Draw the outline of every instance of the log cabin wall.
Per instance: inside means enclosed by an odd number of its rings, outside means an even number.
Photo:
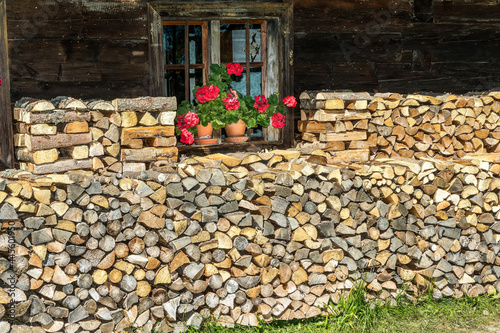
[[[7,11],[9,34],[9,47],[11,63],[13,101],[25,96],[40,98],[54,97],[60,95],[82,98],[105,98],[109,99],[127,96],[145,96],[149,94],[148,71],[148,63],[147,16],[146,1],[132,1],[50,0],[46,1],[17,0],[8,2]]]
[[[354,1],[302,0],[295,3],[295,90],[299,93],[306,89],[347,89],[362,91],[411,93],[416,91],[460,93],[489,90],[499,86],[500,57],[497,51],[500,43],[500,6],[494,1],[460,0],[398,0]]]
[[[294,30],[295,40],[294,57],[295,91],[297,95],[304,90],[328,89],[379,92],[395,91],[402,93],[425,91],[461,93],[471,91],[484,91],[500,86],[500,55],[497,51],[500,45],[499,8],[494,1],[432,0],[386,0],[366,1],[294,0]],[[149,68],[147,30],[147,0],[126,1],[122,0],[95,1],[87,0],[47,0],[43,1],[17,0],[7,2],[7,10],[13,101],[25,96],[40,97],[63,95],[79,98],[112,98],[145,95],[149,93],[148,72]]]

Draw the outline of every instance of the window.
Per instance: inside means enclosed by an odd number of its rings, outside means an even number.
[[[180,100],[193,100],[192,89],[196,86],[202,85],[207,81],[208,73],[208,21],[163,21],[163,31],[165,54],[165,87],[167,96],[175,96]]]
[[[291,65],[293,65],[292,52],[292,43],[293,39],[291,31],[292,5],[281,3],[260,3],[256,4],[242,3],[220,3],[214,2],[189,4],[152,2],[148,4],[150,31],[150,50],[151,92],[152,96],[176,96],[179,101],[186,99],[194,103],[193,88],[207,83],[210,64],[236,62],[241,63],[244,68],[243,75],[233,82],[233,86],[239,91],[254,96],[261,94],[269,95],[277,91],[282,96],[293,94]],[[293,141],[293,115],[291,111],[286,120],[286,125],[283,130],[269,129],[254,129],[252,136],[262,137],[262,141],[280,143],[290,146]]]
[[[201,21],[174,21],[164,20],[163,36],[165,52],[165,84],[166,94],[170,96],[176,96],[181,100],[185,99],[194,102],[192,92],[193,88],[207,83],[209,56],[210,51],[212,59],[220,59],[221,64],[234,63],[241,63],[244,67],[244,74],[232,83],[238,91],[244,92],[248,95],[255,96],[266,92],[267,80],[267,21],[263,20]],[[219,40],[218,45],[209,45],[209,39],[213,41]]]

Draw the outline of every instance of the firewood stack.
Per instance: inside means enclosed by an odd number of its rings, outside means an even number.
[[[89,128],[90,114],[82,101],[70,98],[60,98],[50,102],[45,100],[23,99],[18,102],[14,110],[14,117],[17,121],[15,138],[16,156],[22,170],[30,171],[36,174],[60,172],[76,169],[90,169],[92,164],[89,154],[89,148],[92,138]]]
[[[100,100],[95,100],[87,103],[89,109],[91,114],[91,124],[92,142],[90,148],[90,154],[92,158],[92,170],[96,171],[103,170],[107,170],[111,172],[122,172],[123,166],[120,160],[120,133],[121,119],[120,114],[116,112],[111,102]]]
[[[159,162],[159,164],[177,161],[177,153],[174,122],[177,106],[175,97],[146,97],[134,99],[117,99],[113,101],[114,108],[121,118],[121,161],[123,161],[123,173],[134,173],[145,171],[154,163]]]
[[[377,140],[377,134],[374,126],[370,124],[371,113],[367,108],[369,101],[373,98],[367,93],[350,93],[316,92],[311,91],[300,94],[301,120],[297,126],[302,135],[302,140],[306,142],[321,142],[320,148],[330,153],[328,161],[332,163],[341,162],[368,161],[370,156],[370,150],[376,146]]]
[[[393,303],[401,292],[414,301],[431,288],[434,298],[472,296],[500,291],[500,173],[499,154],[471,157],[459,163],[440,161],[378,160],[343,168],[307,163],[298,151],[287,150],[253,154],[215,155],[185,159],[170,173],[148,170],[143,180],[124,178],[116,175],[90,176],[83,172],[38,176],[10,171],[0,174],[0,275],[4,283],[0,292],[0,328],[8,332],[11,294],[14,298],[14,332],[78,332],[82,331],[125,332],[130,326],[163,332],[184,330],[186,324],[199,327],[204,318],[216,318],[226,325],[257,325],[259,320],[311,318],[325,312],[323,305],[329,302],[337,303],[358,282],[365,280],[369,297]],[[10,263],[10,232],[3,231],[14,226],[14,259]],[[11,275],[15,275],[15,294],[7,290]]]
[[[500,92],[494,92],[481,96],[464,96],[446,95],[437,97],[420,95],[378,94],[371,96],[363,94],[349,94],[322,92],[308,92],[301,95],[302,116],[299,126],[304,141],[315,142],[317,147],[330,151],[337,149],[353,150],[352,157],[356,156],[355,149],[368,146],[371,159],[397,156],[406,157],[434,157],[442,159],[458,159],[469,153],[500,152]],[[361,125],[353,124],[352,117],[363,117],[369,121],[366,127],[361,119]],[[354,139],[365,138],[365,134],[360,133],[359,127],[366,128],[366,143],[362,143]]]
[[[16,104],[14,114],[17,121],[15,138],[16,156],[22,170],[30,171],[36,174],[53,173],[79,169],[91,169],[96,172],[138,173],[150,167],[152,163],[177,161],[177,152],[174,125],[176,98],[158,97],[154,98],[146,97],[135,99],[118,99],[111,102],[97,100],[86,102],[61,96],[49,102],[45,100],[23,99]]]

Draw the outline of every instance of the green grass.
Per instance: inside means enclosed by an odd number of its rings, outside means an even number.
[[[331,315],[311,320],[277,321],[270,323],[262,323],[257,327],[247,327],[237,326],[233,328],[225,328],[212,323],[204,324],[199,330],[189,329],[189,333],[280,333],[360,332],[389,333],[413,333],[436,332],[441,333],[454,332],[500,332],[500,296],[485,296],[474,298],[447,299],[434,300],[429,296],[416,303],[408,302],[402,297],[398,297],[396,306],[370,304],[365,301],[365,289],[360,284],[354,288],[346,299],[341,299],[338,305],[330,304],[325,307]]]

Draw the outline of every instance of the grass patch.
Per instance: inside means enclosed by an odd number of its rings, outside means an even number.
[[[258,327],[251,327],[237,326],[233,328],[224,328],[213,323],[206,323],[198,330],[190,328],[187,332],[194,333],[265,333],[294,333],[351,332],[397,333],[406,332],[416,333],[481,332],[500,332],[500,298],[496,296],[483,296],[475,298],[466,297],[459,299],[446,298],[434,301],[429,295],[418,303],[407,302],[403,297],[398,297],[396,306],[369,304],[365,299],[365,288],[361,285],[357,285],[345,299],[341,299],[338,305],[330,304],[325,307],[331,315],[310,320],[276,321],[269,323],[262,322]]]

